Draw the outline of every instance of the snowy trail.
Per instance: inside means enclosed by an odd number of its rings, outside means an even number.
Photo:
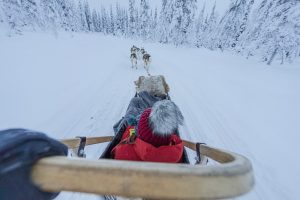
[[[210,145],[239,153],[246,156],[252,161],[256,178],[255,188],[248,194],[237,199],[249,200],[256,199],[299,199],[298,186],[300,181],[292,177],[299,177],[300,162],[294,159],[289,152],[300,152],[298,145],[300,126],[298,122],[300,110],[299,78],[300,74],[299,66],[278,67],[269,68],[264,65],[229,54],[190,48],[178,48],[171,46],[145,43],[92,34],[77,34],[71,37],[63,34],[57,37],[35,34],[13,38],[0,38],[0,51],[1,59],[0,72],[2,76],[0,82],[0,108],[1,112],[0,119],[0,128],[23,127],[42,131],[55,138],[70,138],[81,135],[88,136],[113,135],[112,125],[123,116],[129,103],[136,91],[133,83],[140,75],[148,75],[140,62],[138,70],[132,69],[129,57],[129,50],[132,45],[143,46],[152,56],[150,75],[164,75],[170,87],[170,96],[182,111],[185,118],[185,124],[180,131],[183,138],[193,141],[205,142]],[[56,199],[63,200],[100,199],[97,195],[64,192]],[[87,158],[97,159],[106,145],[87,146]],[[289,166],[282,166],[283,157],[286,163],[293,163]],[[31,52],[25,51],[31,44]],[[280,145],[284,145],[283,149],[279,151]]]
[[[209,133],[215,132],[216,133],[221,133],[228,136],[228,126],[224,125],[224,119],[219,119],[222,117],[215,109],[211,108],[212,106],[208,104],[209,100],[205,96],[205,92],[203,92],[201,84],[197,83],[196,78],[193,77],[193,73],[189,73],[185,70],[180,69],[180,64],[169,62],[162,57],[158,59],[160,63],[162,74],[166,74],[165,75],[172,88],[177,88],[171,91],[172,97],[176,103],[180,106],[185,114],[187,124],[184,126],[186,130],[192,129],[186,132],[192,140],[203,140],[208,141],[209,137],[212,143],[216,139],[210,137]],[[175,74],[173,69],[164,68],[163,65],[167,66],[171,66],[176,69]],[[195,108],[193,106],[197,105],[197,113],[194,112]],[[186,82],[186,77],[192,78]],[[187,97],[185,98],[176,98],[179,96]],[[226,145],[227,142],[223,141],[222,144]],[[181,76],[177,77],[178,72]]]
[[[185,117],[185,125],[182,131],[181,130],[182,136],[193,141],[200,141],[215,146],[240,153],[245,155],[252,160],[255,169],[265,169],[269,166],[264,165],[262,161],[256,158],[251,151],[251,148],[243,138],[241,138],[239,133],[232,128],[224,111],[218,109],[214,104],[212,100],[208,98],[205,92],[205,88],[210,88],[208,79],[204,76],[193,73],[193,70],[184,70],[185,64],[187,63],[191,63],[190,58],[185,58],[181,61],[172,62],[172,56],[165,57],[165,54],[160,53],[154,56],[158,62],[153,62],[152,72],[164,74],[171,87],[171,97],[180,107]],[[256,178],[256,190],[246,196],[250,199],[270,199],[275,195],[277,199],[289,199],[285,185],[278,182],[275,184],[267,185],[271,182],[275,180],[272,173],[265,171],[262,175],[260,171],[255,173],[260,178]],[[218,74],[215,70],[211,70],[214,72],[210,74],[209,79],[218,80]],[[202,72],[207,72],[205,68],[200,64],[196,67],[203,67]],[[205,59],[203,55],[198,61]],[[223,63],[226,67],[227,63]],[[270,192],[270,187],[273,192]],[[192,68],[194,66],[188,66]]]

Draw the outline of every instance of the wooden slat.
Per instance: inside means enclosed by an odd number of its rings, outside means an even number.
[[[128,197],[138,197],[156,199],[213,199],[234,197],[245,193],[251,189],[254,183],[252,168],[250,161],[246,158],[237,154],[201,145],[201,149],[202,153],[223,164],[211,166],[205,166],[195,165],[154,163],[146,162],[121,161],[111,160],[96,160],[96,161],[77,158],[55,157],[51,157],[42,159],[33,167],[32,174],[32,178],[33,182],[45,191],[68,191],[125,196]],[[195,144],[185,140],[185,144],[193,149]]]
[[[214,160],[221,163],[225,163],[234,161],[235,158],[234,157],[230,152],[227,152],[223,150],[215,149],[217,148],[212,148],[206,145],[200,145],[200,150],[201,154],[205,155]],[[189,141],[183,140],[184,146],[193,150],[196,151],[196,143],[191,142]]]
[[[113,136],[106,136],[102,137],[90,137],[86,139],[86,145],[90,145],[95,144],[107,142],[111,141],[113,138]],[[73,138],[75,139],[71,139],[59,140],[63,143],[68,146],[69,150],[70,149],[78,148],[80,144],[80,139],[78,138]]]

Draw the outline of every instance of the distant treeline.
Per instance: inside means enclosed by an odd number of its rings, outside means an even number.
[[[0,0],[0,27],[7,27],[9,35],[20,34],[25,31],[51,31],[56,32],[62,30],[72,32],[100,32],[105,34],[157,42],[208,48],[212,50],[227,50],[237,52],[246,56],[256,56],[269,64],[278,59],[281,63],[290,62],[300,56],[300,0],[263,0],[258,6],[254,8],[254,0],[234,0],[222,17],[216,11],[216,4],[208,11],[205,5],[197,9],[197,0],[162,0],[160,10],[150,7],[149,0],[129,0],[129,8],[124,8],[117,4],[100,10],[92,9],[86,1],[64,0]]]

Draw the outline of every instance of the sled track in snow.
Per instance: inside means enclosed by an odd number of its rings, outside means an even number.
[[[114,123],[120,119],[120,118],[125,112],[129,101],[132,97],[134,93],[124,89],[114,80],[119,79],[124,79],[123,74],[119,72],[118,66],[107,75],[104,80],[99,81],[99,87],[95,91],[93,95],[89,96],[89,104],[84,106],[76,120],[71,122],[69,126],[65,126],[63,130],[59,130],[66,134],[61,138],[69,138],[79,136],[85,136],[90,137],[92,136],[113,135],[112,127]],[[67,192],[63,192],[62,194],[57,197],[57,200],[64,200],[68,199],[70,200],[86,198],[92,198],[99,199],[100,197],[91,195],[71,193]],[[106,145],[97,145],[94,147],[87,147],[87,156],[93,159],[97,159],[103,150]],[[133,80],[134,75],[131,76],[133,77],[128,79],[128,85],[130,81],[132,86],[134,82],[129,80],[131,79]],[[64,111],[60,111],[55,115],[59,116],[61,112],[66,112]],[[67,108],[67,110],[71,108]],[[52,117],[55,118],[56,116]]]
[[[111,128],[111,120],[116,122],[125,111],[127,104],[133,95],[125,90],[120,90],[119,85],[113,83],[113,78],[123,79],[122,75],[115,70],[111,73],[112,77],[108,77],[98,89],[95,95],[91,98],[90,102],[92,102],[88,108],[83,112],[84,114],[76,121],[73,124],[68,131],[78,130],[77,127],[84,123],[86,126],[82,132],[87,133],[86,136],[92,136],[100,132],[110,132]],[[199,116],[194,114],[193,110],[189,106],[185,106],[185,113],[188,117],[185,119],[190,123],[183,127],[184,136],[190,140],[195,141],[208,141],[209,135],[204,133],[209,131],[204,127],[213,120],[208,129],[214,129],[215,132],[219,132],[226,133],[226,129],[216,114],[212,112],[213,111],[192,93],[194,92],[186,88],[182,80],[176,80],[176,83],[172,81],[168,81],[168,76],[166,76],[167,81],[171,87],[171,94],[172,92],[172,88],[176,88],[176,92],[191,97],[192,104],[199,103],[202,109],[202,114]],[[132,80],[136,80],[138,76],[135,75],[138,73],[132,73]],[[104,98],[100,107],[96,100]],[[205,121],[207,121],[205,125],[199,125],[199,123]],[[110,126],[103,129],[104,124],[109,124]],[[200,132],[197,136],[190,134]],[[151,67],[150,70],[156,71],[156,69]],[[107,99],[104,94],[109,94]],[[133,81],[129,83],[133,86]],[[197,123],[197,128],[193,127]],[[125,198],[119,197],[117,199],[123,199]],[[88,123],[84,120],[89,119]],[[214,125],[219,124],[217,127]],[[108,131],[102,131],[106,129]]]

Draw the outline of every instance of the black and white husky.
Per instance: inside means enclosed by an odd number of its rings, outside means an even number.
[[[137,53],[137,49],[139,49],[134,45],[133,45],[130,50],[131,50],[131,54],[136,53]]]

